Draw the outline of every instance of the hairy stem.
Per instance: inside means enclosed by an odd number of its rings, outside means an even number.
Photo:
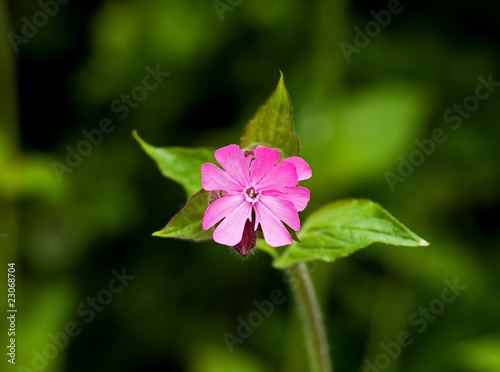
[[[290,281],[290,286],[295,296],[305,336],[305,340],[312,372],[333,372],[329,353],[327,340],[321,313],[317,297],[308,272],[307,267],[302,262],[289,269],[289,274],[294,280]]]

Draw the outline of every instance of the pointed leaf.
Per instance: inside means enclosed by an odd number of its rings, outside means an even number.
[[[273,264],[276,268],[285,268],[299,262],[304,262],[318,259],[330,262],[350,254],[375,242],[403,246],[425,246],[429,244],[412,232],[376,203],[368,200],[358,199],[350,199],[329,204],[313,214],[307,219],[299,233],[300,243],[294,241]]]
[[[175,215],[163,229],[154,233],[153,236],[182,239],[197,242],[207,240],[212,240],[214,227],[206,231],[202,229],[202,223],[204,214],[209,204],[210,191],[200,190],[189,199],[186,205],[179,213]]]
[[[215,163],[214,152],[212,149],[200,148],[189,149],[180,147],[155,147],[145,142],[134,130],[133,135],[147,154],[157,163],[158,167],[163,175],[181,184],[185,189],[188,197],[196,193],[202,188],[201,179],[201,166],[206,163]]]
[[[300,151],[300,143],[299,139],[294,131],[292,116],[292,107],[289,95],[284,83],[283,75],[280,71],[281,76],[277,88],[271,95],[263,106],[260,107],[255,115],[247,124],[245,128],[243,137],[241,139],[241,148],[248,148],[257,144],[266,144],[274,148],[279,149],[285,158],[298,155]]]

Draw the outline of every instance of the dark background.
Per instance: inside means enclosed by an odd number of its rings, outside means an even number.
[[[23,34],[23,27],[42,11],[41,3],[26,0],[2,1],[1,5],[0,54],[0,252],[3,262],[16,262],[18,320],[16,367],[1,359],[7,370],[82,371],[184,371],[202,372],[307,371],[298,319],[281,273],[270,266],[271,258],[261,251],[244,261],[228,248],[214,243],[193,244],[150,237],[181,208],[186,198],[182,187],[163,177],[130,135],[135,128],[146,141],[158,146],[217,147],[238,142],[244,125],[275,87],[282,70],[294,105],[295,128],[302,141],[302,156],[311,166],[314,176],[303,184],[311,190],[311,201],[301,219],[325,203],[346,197],[369,198],[379,203],[428,242],[432,246],[415,248],[375,245],[332,264],[315,265],[312,275],[321,298],[336,371],[366,371],[366,359],[385,371],[425,372],[468,371],[500,371],[499,284],[499,123],[500,91],[494,91],[458,122],[447,120],[444,113],[474,96],[481,77],[499,82],[500,3],[491,1],[402,1],[399,12],[347,61],[339,43],[355,46],[356,27],[364,31],[376,12],[388,9],[388,2],[352,1],[244,0],[220,17],[211,0],[171,1],[70,1],[59,6],[32,38]],[[231,354],[221,336],[226,332],[237,335],[238,317],[246,319],[256,308],[253,302],[267,300],[274,289],[281,289],[288,298]],[[171,73],[122,121],[110,105],[142,83],[147,67],[156,68]],[[107,117],[115,127],[74,167],[59,177],[54,170],[54,161],[65,165],[69,147],[73,150]],[[91,318],[87,298],[95,297],[110,285],[114,269],[135,277]],[[411,171],[400,166],[438,127],[447,137]],[[439,308],[446,280],[467,286],[455,300]],[[393,344],[401,332],[408,332],[414,341],[393,358],[383,345]],[[15,53],[9,32],[25,38]],[[72,321],[80,330],[74,337],[62,335]],[[387,172],[404,178],[390,187]],[[420,311],[432,304],[437,314],[425,316]],[[5,322],[1,322],[2,340],[7,343]],[[1,298],[6,298],[6,283],[1,283]]]

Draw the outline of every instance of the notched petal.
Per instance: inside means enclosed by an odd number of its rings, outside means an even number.
[[[271,171],[278,162],[280,158],[280,154],[278,150],[270,148],[264,147],[259,147],[255,149],[255,159],[251,165],[251,179],[252,183],[257,184]]]
[[[258,220],[262,229],[266,243],[273,247],[277,247],[287,245],[292,243],[292,240],[290,234],[283,224],[266,206],[261,203],[257,203],[254,207],[256,215],[256,221]]]
[[[251,156],[245,157],[243,150],[240,149],[238,145],[230,145],[219,149],[215,151],[214,155],[219,164],[223,167],[226,171],[241,187],[245,187],[248,182],[249,178],[249,172],[250,168]]]
[[[209,163],[204,163],[201,169],[202,177],[202,186],[204,190],[211,191],[221,190],[226,191],[235,191],[237,192],[242,190],[242,186],[233,178],[227,173],[222,170],[213,164]]]
[[[245,200],[244,202],[234,208],[214,230],[213,238],[217,243],[229,246],[234,246],[241,242],[245,224],[251,215],[251,208]]]
[[[255,186],[260,190],[274,190],[282,192],[286,192],[286,187],[292,187],[297,185],[298,181],[298,177],[297,172],[295,166],[291,163],[285,161],[280,163],[276,166],[263,177]]]
[[[300,181],[305,180],[311,178],[312,174],[311,168],[309,166],[302,158],[294,156],[286,160],[286,161],[291,163],[295,166],[297,173],[299,182]]]
[[[224,218],[228,216],[243,203],[246,203],[243,198],[239,195],[231,195],[227,194],[220,199],[216,200],[210,204],[205,212],[203,219],[203,229],[206,230],[215,225],[219,221]]]
[[[286,187],[287,193],[276,193],[276,197],[283,200],[287,200],[293,203],[297,212],[303,211],[306,207],[310,199],[310,191],[306,188],[297,186],[295,187]]]

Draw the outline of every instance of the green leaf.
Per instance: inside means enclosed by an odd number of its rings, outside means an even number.
[[[318,259],[330,262],[350,254],[375,242],[403,246],[425,246],[430,244],[412,232],[376,203],[368,200],[358,199],[350,199],[329,204],[311,215],[304,224],[299,234],[300,242],[293,242],[273,264],[276,268],[285,268],[299,262],[304,262]]]
[[[204,214],[209,204],[210,191],[201,190],[189,198],[186,205],[179,213],[175,215],[163,229],[154,233],[153,236],[182,239],[196,242],[208,240],[212,240],[214,227],[206,231],[202,229],[202,223]]]
[[[133,135],[145,152],[157,163],[158,167],[163,175],[181,184],[185,189],[188,197],[196,193],[202,188],[201,179],[201,166],[205,163],[215,163],[214,155],[214,150],[205,148],[198,148],[190,149],[179,147],[155,147],[145,142],[134,130]]]
[[[300,143],[299,139],[294,131],[292,116],[292,106],[289,95],[284,83],[283,75],[280,71],[281,76],[277,88],[271,95],[263,106],[260,107],[255,115],[247,124],[245,128],[240,147],[247,148],[257,144],[265,144],[280,150],[284,157],[287,158],[298,155],[300,151]]]

